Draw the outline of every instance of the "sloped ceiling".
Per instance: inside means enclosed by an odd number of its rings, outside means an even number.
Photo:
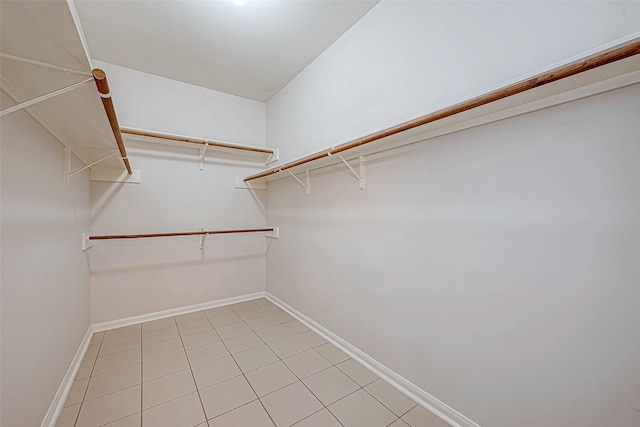
[[[240,7],[227,0],[189,1],[97,1],[75,0],[76,6],[92,57],[98,60],[259,101],[267,101],[380,1],[326,0],[249,0],[245,6]]]

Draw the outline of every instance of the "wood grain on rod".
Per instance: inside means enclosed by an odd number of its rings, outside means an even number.
[[[139,234],[113,235],[93,235],[89,236],[89,240],[99,240],[122,239],[148,238],[161,237],[183,236],[198,235],[223,234],[241,233],[264,232],[274,231],[273,227],[269,228],[247,229],[217,230],[205,230],[199,231],[179,232],[161,233]]]
[[[120,153],[122,159],[129,175],[131,175],[132,171],[121,134],[114,106],[110,95],[110,91],[106,77],[106,75],[104,71],[100,69],[93,69],[92,72],[97,88],[101,95],[101,99]]]
[[[337,146],[331,149],[310,155],[245,178],[245,182],[270,176],[274,174],[306,163],[351,149],[439,120],[536,88],[607,64],[640,54],[640,40],[636,40],[594,55],[584,58],[493,91],[401,124]]]
[[[143,131],[125,128],[120,128],[121,132],[127,134],[149,137],[164,139],[174,141],[190,143],[203,145],[208,144],[209,146],[250,151],[268,154],[274,154],[275,150],[258,147],[245,146],[228,143],[212,141],[202,139],[178,136],[174,135]]]

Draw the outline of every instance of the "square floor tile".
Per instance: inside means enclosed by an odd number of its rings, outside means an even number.
[[[142,406],[143,410],[191,393],[196,392],[196,389],[191,370],[185,370],[144,383],[142,390],[143,402]]]
[[[193,368],[192,369],[198,389],[201,389],[223,381],[239,375],[242,373],[231,356],[230,356],[202,364]]]
[[[213,329],[213,327],[207,318],[206,320],[201,320],[183,324],[177,326],[179,330],[181,336],[185,337],[184,336]]]
[[[347,360],[351,357],[345,353],[332,344],[331,343],[327,343],[319,346],[315,347],[316,352],[317,351],[333,364],[336,364]]]
[[[89,400],[133,386],[141,383],[141,366],[138,364],[121,369],[112,371],[99,375],[91,377],[85,396],[85,400]]]
[[[272,317],[268,315],[262,316],[246,320],[246,322],[253,330],[257,330],[272,326],[279,325],[278,321]]]
[[[267,313],[259,307],[255,306],[256,307],[249,307],[245,309],[235,309],[234,311],[245,321],[250,319],[267,315]]]
[[[299,378],[304,378],[332,366],[330,362],[314,350],[310,349],[284,359],[283,361],[294,373]]]
[[[100,346],[100,349],[98,353],[98,357],[100,357],[124,351],[132,349],[141,347],[141,342],[140,335],[135,335],[133,336],[116,339],[107,342],[103,342]]]
[[[256,333],[262,340],[268,343],[287,337],[293,335],[291,331],[279,324],[268,327],[263,329],[257,330]]]
[[[237,336],[224,340],[224,343],[231,353],[236,353],[250,349],[264,344],[264,342],[253,332]]]
[[[74,404],[76,405],[69,406],[62,409],[56,423],[55,427],[74,427],[80,408],[81,404]]]
[[[107,372],[116,370],[141,363],[141,348],[139,347],[133,349],[97,358],[93,370],[92,375],[99,375]]]
[[[100,342],[96,342],[95,344],[91,344],[88,346],[84,356],[83,360],[95,359],[98,355],[98,354],[101,344]]]
[[[214,317],[210,319],[210,321],[214,327],[218,328],[236,323],[242,322],[242,319],[235,313],[230,311],[230,313],[225,314]]]
[[[163,357],[184,351],[184,347],[180,338],[175,338],[169,340],[143,346],[142,349],[142,357],[143,361],[147,361]]]
[[[161,358],[148,361],[143,364],[143,381],[145,382],[149,381],[190,368],[185,351]]]
[[[297,334],[309,331],[311,330],[306,326],[300,322],[296,320],[292,320],[293,321],[286,322],[281,324],[294,333]]]
[[[104,336],[102,342],[110,341],[114,339],[123,338],[127,337],[141,334],[141,324],[137,324],[114,329],[108,330],[104,332]]]
[[[225,345],[221,342],[218,342],[187,350],[187,356],[191,367],[193,367],[225,357],[230,355],[230,354]]]
[[[268,343],[269,347],[281,358],[285,358],[303,351],[310,349],[310,346],[303,341],[298,337],[294,335],[275,341]]]
[[[97,398],[83,403],[76,423],[76,427],[89,427],[100,426],[140,412],[141,410],[141,385],[132,387]]]
[[[202,311],[209,319],[223,315],[230,314],[235,314],[232,309],[228,306],[222,306],[220,307],[216,307]]]
[[[207,318],[203,312],[202,311],[198,311],[198,312],[187,313],[181,315],[175,316],[175,318],[177,325],[180,325],[196,321],[202,320],[206,320]]]
[[[268,346],[262,345],[255,348],[234,354],[233,357],[242,371],[246,373],[252,370],[279,360],[279,358],[271,350]]]
[[[209,421],[209,427],[239,427],[243,426],[252,427],[275,427],[259,400],[254,400],[254,401],[214,418]]]
[[[416,405],[414,401],[402,393],[382,379],[378,379],[365,387],[365,390],[384,405],[398,416],[402,416],[404,414]]]
[[[360,388],[356,383],[335,367],[331,367],[304,379],[303,382],[316,397],[326,406],[344,397]]]
[[[168,328],[160,329],[154,331],[146,332],[142,334],[142,344],[143,346],[181,337],[180,336],[177,327],[173,326]]]
[[[285,426],[289,426],[318,411],[323,407],[319,400],[299,381],[260,398],[267,411],[278,427]]]
[[[363,387],[378,379],[379,377],[359,363],[352,359],[337,364],[336,366],[362,387]]]
[[[182,341],[185,349],[187,350],[208,344],[221,341],[221,340],[217,333],[213,330],[207,330],[205,331],[182,337]]]
[[[247,324],[243,322],[238,322],[240,323],[236,323],[218,328],[216,328],[216,331],[223,340],[231,338],[252,332],[251,328]]]
[[[296,427],[343,427],[330,412],[325,408],[302,420],[294,425]]]
[[[389,427],[411,427],[401,419],[397,419],[394,423],[390,424]]]
[[[334,416],[346,427],[383,427],[387,426],[394,421],[397,417],[380,403],[363,390],[361,389],[336,402],[328,407]]]
[[[142,332],[149,332],[157,330],[166,328],[175,327],[176,323],[174,317],[165,318],[156,320],[142,323]]]
[[[104,332],[94,332],[90,341],[90,345],[94,345],[99,344],[102,342],[104,336]]]
[[[90,379],[86,378],[84,379],[76,380],[73,382],[64,405],[65,407],[80,403],[83,401],[86,390]]]
[[[141,421],[142,415],[141,413],[137,413],[113,422],[104,425],[103,427],[141,427]]]
[[[289,321],[295,320],[292,316],[287,313],[283,311],[272,314],[273,317],[281,323],[291,322]]]
[[[277,362],[267,365],[246,373],[245,376],[258,396],[260,397],[284,387],[299,380],[281,361],[277,361]]]
[[[314,347],[327,343],[328,341],[316,333],[312,331],[308,331],[298,334],[298,335],[301,339],[311,346]]]
[[[402,415],[402,420],[404,421],[412,427],[451,427],[450,425],[430,411],[421,406],[417,405],[403,416]]]
[[[142,416],[142,427],[161,427],[194,426],[206,421],[200,401],[198,393],[192,393],[167,402],[143,411]]]
[[[231,379],[200,390],[200,394],[205,411],[208,419],[210,419],[255,400],[257,397],[244,376],[241,375]]]
[[[82,379],[90,377],[95,363],[96,359],[87,359],[89,360],[84,360],[80,365],[76,374],[75,379],[76,380]]]

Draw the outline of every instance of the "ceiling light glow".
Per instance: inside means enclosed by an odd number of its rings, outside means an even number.
[[[237,6],[243,6],[247,4],[248,2],[248,0],[231,0],[232,3]]]

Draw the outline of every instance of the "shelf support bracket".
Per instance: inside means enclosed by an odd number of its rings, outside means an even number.
[[[70,177],[89,168],[102,161],[119,152],[119,150],[116,150],[103,157],[73,172],[69,173],[68,172],[68,177]]]
[[[89,238],[91,234],[90,232],[86,233],[83,233],[82,236],[82,251],[84,252],[91,248],[93,245],[90,240]]]
[[[356,173],[355,171],[344,158],[341,154],[336,154],[340,159],[358,180],[359,184],[359,189],[364,190],[366,187],[365,174],[365,170],[364,155],[360,152],[359,159],[359,173]]]
[[[279,227],[274,227],[274,229],[270,235],[265,235],[265,238],[270,239],[279,239]]]
[[[268,157],[265,163],[265,165],[278,161],[280,159],[280,155],[279,148],[275,148],[273,153]]]
[[[308,170],[305,172],[306,180],[306,184],[304,183],[294,174],[291,171],[287,170],[287,171],[301,186],[305,188],[306,192],[306,196],[311,194],[311,187],[309,171]]]
[[[63,159],[64,164],[63,166],[64,172],[64,182],[65,186],[69,186],[70,184],[70,179],[71,173],[70,175],[71,163],[71,150],[68,146],[64,146],[64,161]]]
[[[209,146],[208,142],[204,142],[206,143],[200,148],[200,170],[202,171],[204,170],[204,166],[205,158],[208,146]]]
[[[205,240],[207,235],[208,234],[202,234],[200,237],[200,245],[199,247],[202,251],[204,248]],[[200,231],[208,231],[208,230],[204,228],[200,228]]]
[[[0,117],[13,112],[40,102],[68,92],[83,86],[88,83],[93,81],[93,78],[91,78],[69,86],[67,86],[49,93],[18,104],[0,111]]]

